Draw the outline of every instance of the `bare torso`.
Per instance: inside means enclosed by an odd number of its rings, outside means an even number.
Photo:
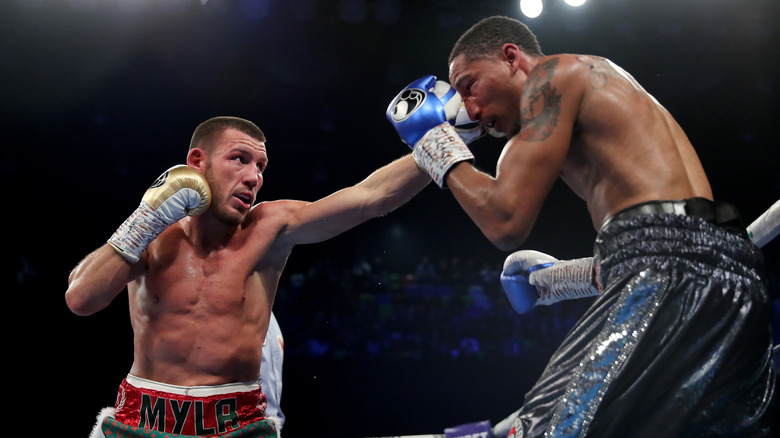
[[[272,305],[281,273],[291,248],[281,248],[275,240],[280,228],[279,222],[254,210],[252,216],[221,246],[209,249],[196,247],[190,236],[191,218],[185,219],[167,229],[148,248],[148,259],[145,273],[128,286],[131,321],[134,329],[134,360],[130,374],[152,380],[185,386],[219,384],[251,381],[259,378],[262,343],[268,327]],[[274,209],[270,202],[264,210]]]
[[[130,315],[134,331],[134,361],[130,371],[135,376],[174,385],[199,386],[253,381],[259,377],[262,350],[280,277],[292,248],[296,245],[317,243],[330,239],[366,221],[389,213],[410,199],[430,182],[430,177],[416,165],[411,153],[376,170],[357,184],[344,188],[316,201],[283,200],[255,203],[268,160],[264,142],[238,129],[224,128],[201,143],[208,149],[190,148],[186,164],[204,175],[210,187],[210,204],[206,210],[195,216],[186,216],[169,226],[150,242],[138,259],[129,261],[108,242],[89,254],[71,272],[65,297],[69,308],[76,314],[86,316],[105,309],[127,287]],[[142,220],[145,211],[132,217],[131,229],[152,226]],[[183,207],[177,204],[170,209],[174,211]]]
[[[712,198],[711,188],[696,154],[686,135],[670,114],[629,75],[619,67],[603,58],[579,55],[561,55],[561,68],[573,68],[573,77],[582,82],[583,91],[568,152],[559,176],[587,203],[594,226],[598,229],[611,215],[629,206],[648,200],[669,200],[696,197]]]
[[[615,213],[637,203],[654,200],[675,200],[696,197],[712,198],[711,188],[696,153],[683,131],[667,111],[626,72],[606,59],[594,56],[570,54],[531,56],[512,44],[505,44],[500,52],[494,55],[469,57],[462,53],[453,58],[450,67],[450,81],[462,97],[470,118],[480,121],[481,126],[509,136],[497,164],[495,178],[470,165],[459,165],[449,172],[447,183],[454,196],[488,239],[501,249],[510,250],[522,245],[528,237],[549,192],[559,178],[586,202],[594,228],[598,230]]]

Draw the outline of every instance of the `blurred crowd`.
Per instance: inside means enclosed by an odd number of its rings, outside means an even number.
[[[593,300],[588,298],[535,309],[521,317],[512,310],[500,284],[500,263],[478,263],[474,260],[423,257],[410,272],[392,272],[385,267],[381,258],[361,259],[341,265],[332,258],[314,262],[307,270],[293,271],[282,279],[274,308],[286,338],[285,355],[331,359],[384,357],[418,359],[457,358],[467,356],[519,356],[539,345],[556,345]]]

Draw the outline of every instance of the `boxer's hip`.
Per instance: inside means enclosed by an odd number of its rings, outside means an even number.
[[[743,228],[733,225],[738,219],[707,219],[701,216],[710,216],[694,211],[692,215],[684,212],[641,214],[646,208],[658,204],[642,204],[636,208],[632,208],[618,214],[599,231],[595,246],[595,258],[600,286],[605,289],[612,282],[624,277],[627,273],[651,266],[665,271],[684,270],[701,276],[715,276],[727,283],[748,284],[761,281],[763,266],[763,257],[760,249],[750,242]],[[733,211],[728,218],[739,214]],[[632,214],[635,210],[640,214]]]
[[[258,382],[236,383],[226,385],[185,387],[157,382],[128,375],[120,385],[117,397],[115,419],[125,425],[183,435],[218,435],[237,430],[244,426],[261,420],[265,417],[266,399]]]

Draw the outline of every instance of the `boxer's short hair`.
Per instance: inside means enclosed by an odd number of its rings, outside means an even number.
[[[207,120],[201,123],[195,130],[192,136],[189,149],[198,148],[206,148],[210,147],[210,140],[224,131],[231,128],[239,131],[261,142],[265,142],[266,138],[262,130],[251,121],[237,117],[227,116],[219,116]]]
[[[473,59],[481,57],[492,56],[500,52],[504,44],[509,43],[515,44],[528,54],[534,56],[544,56],[534,33],[524,23],[512,18],[500,16],[492,16],[484,19],[476,23],[459,38],[453,47],[449,59],[449,64],[456,57],[462,54],[468,59]]]

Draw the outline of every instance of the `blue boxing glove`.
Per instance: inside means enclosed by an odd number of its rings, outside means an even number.
[[[461,121],[465,112],[460,97],[450,85],[443,81],[437,81],[435,76],[427,75],[411,83],[395,97],[388,107],[386,116],[401,138],[413,151],[413,156],[418,166],[425,170],[440,187],[444,188],[446,174],[456,164],[463,161],[471,161],[475,158],[450,122],[456,123],[460,114]]]
[[[483,136],[486,132],[477,121],[470,119],[460,96],[450,84],[444,81],[436,80],[435,76],[429,75],[414,81],[399,94],[388,107],[387,114],[388,119],[396,128],[403,141],[412,148],[431,126],[435,126],[445,121],[452,125],[463,141],[468,144]],[[439,100],[432,99],[426,102],[426,98],[432,92]],[[415,117],[410,116],[416,111],[420,111]],[[409,122],[403,122],[408,118]]]
[[[437,82],[436,77],[432,75],[428,75],[414,81],[410,84],[396,96],[387,108],[386,116],[404,142],[411,148],[431,129],[447,121],[444,105],[452,101],[451,106],[457,108],[461,102],[460,97],[452,87],[439,97],[432,93]]]
[[[513,308],[517,313],[522,314],[527,312],[537,305],[548,305],[564,300],[587,297],[598,295],[599,291],[594,283],[593,266],[593,257],[561,261],[541,252],[529,250],[522,250],[511,254],[506,258],[500,278],[504,290]]]

